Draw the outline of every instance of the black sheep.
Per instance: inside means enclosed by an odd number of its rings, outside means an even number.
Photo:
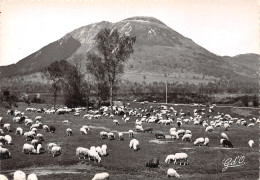
[[[158,158],[154,158],[150,160],[146,163],[146,167],[155,168],[159,166],[159,159]]]
[[[223,139],[222,143],[223,147],[229,146],[227,147],[233,148],[233,146],[231,142],[232,141],[226,140],[228,139]]]
[[[49,130],[50,128],[50,133],[54,133],[56,129],[54,126],[50,126]]]

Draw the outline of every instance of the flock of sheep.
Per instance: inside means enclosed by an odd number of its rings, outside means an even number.
[[[212,132],[216,128],[223,128],[223,131],[227,131],[233,124],[250,127],[260,122],[260,119],[254,118],[249,119],[249,122],[244,119],[232,117],[228,114],[219,113],[215,116],[206,115],[206,110],[209,115],[215,110],[215,105],[210,106],[207,110],[204,108],[200,109],[196,109],[191,113],[184,113],[181,109],[178,113],[173,107],[168,108],[167,106],[159,105],[157,109],[151,106],[148,108],[134,108],[130,109],[130,103],[128,103],[126,107],[120,106],[106,107],[104,106],[95,111],[91,110],[82,117],[86,119],[98,119],[104,117],[111,118],[114,126],[120,125],[124,123],[128,123],[133,117],[137,118],[134,127],[128,131],[130,141],[128,146],[136,151],[140,149],[140,143],[134,135],[134,130],[137,132],[148,132],[153,133],[153,128],[148,126],[144,128],[143,123],[147,124],[152,123],[161,124],[165,126],[173,124],[175,120],[177,127],[171,127],[168,134],[157,132],[154,134],[156,139],[164,139],[168,135],[169,139],[173,139],[185,141],[193,141],[193,136],[191,131],[187,129],[183,129],[184,124],[191,124],[205,127],[206,132]],[[6,114],[13,115],[13,122],[22,125],[16,128],[15,134],[21,135],[25,142],[22,148],[22,152],[26,154],[40,154],[45,152],[42,143],[44,139],[44,134],[38,133],[41,128],[44,132],[55,133],[56,127],[42,123],[42,116],[37,116],[33,119],[28,118],[23,112],[15,110],[8,110]],[[76,147],[76,156],[80,159],[82,157],[91,161],[95,161],[101,164],[101,157],[108,155],[107,150],[107,145],[103,144],[102,146],[91,146],[89,149],[85,147]],[[3,134],[10,131],[11,124],[8,120],[0,117],[0,123],[2,127],[0,130],[0,151],[1,159],[10,158],[11,154],[8,149],[4,147],[7,144],[12,145],[12,136]],[[67,113],[74,113],[74,116],[81,116],[79,115],[87,109],[83,108],[77,108],[73,109],[64,107],[66,108],[55,109],[45,109],[27,108],[26,112],[34,112],[59,115]],[[168,155],[165,160],[166,164],[172,163],[182,165],[188,165],[188,153],[179,152],[177,153]],[[61,155],[63,149],[57,144],[52,142],[47,144],[47,151],[52,154],[53,157]],[[224,147],[234,148],[233,147],[232,143],[225,132],[220,133],[220,144]],[[199,137],[194,140],[193,144],[196,146],[208,146],[210,141],[209,137]],[[116,138],[115,132],[100,131],[99,135],[101,139],[108,139],[112,140]],[[154,158],[147,161],[146,166],[152,168],[159,167],[159,158]],[[19,171],[14,172],[14,180],[26,180],[26,176],[25,172]],[[109,174],[105,172],[96,174],[92,180],[102,180],[109,179]],[[167,171],[167,177],[175,177],[179,178],[180,176],[175,169],[169,168]],[[82,135],[87,135],[91,129],[88,125],[84,125],[79,130]],[[73,136],[73,128],[67,128],[65,132],[67,136]],[[38,180],[36,174],[30,174],[27,179],[28,180]],[[118,132],[118,139],[122,142],[124,139],[124,132]],[[249,140],[247,144],[252,148],[254,144],[254,140]],[[114,119],[116,115],[122,115],[122,121]],[[4,175],[0,175],[0,179],[3,180],[7,179]],[[69,120],[65,120],[61,123],[69,123]],[[144,101],[140,103],[144,106]]]

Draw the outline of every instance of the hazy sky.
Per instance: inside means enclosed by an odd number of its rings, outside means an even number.
[[[1,25],[0,48],[0,65],[5,65],[15,63],[46,45],[57,40],[73,30],[82,26],[105,20],[105,21],[116,22],[132,16],[152,16],[160,20],[176,31],[192,40],[215,54],[232,56],[245,53],[255,53],[259,54],[259,12],[257,0],[130,0],[33,0],[3,0],[4,2],[1,1]]]

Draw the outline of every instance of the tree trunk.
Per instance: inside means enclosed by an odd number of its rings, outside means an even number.
[[[113,83],[110,83],[110,106],[113,106]]]

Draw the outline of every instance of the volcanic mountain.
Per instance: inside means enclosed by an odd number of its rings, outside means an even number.
[[[212,53],[197,44],[190,39],[185,37],[179,33],[175,31],[159,20],[152,17],[133,17],[114,23],[104,21],[81,27],[67,34],[60,39],[44,47],[15,64],[0,67],[0,72],[2,77],[7,77],[30,74],[40,71],[51,63],[57,60],[66,59],[71,63],[76,54],[86,54],[94,49],[96,44],[95,37],[98,32],[103,28],[118,29],[121,34],[127,34],[132,36],[136,36],[136,42],[134,45],[134,52],[130,59],[125,64],[125,73],[123,77],[129,80],[138,79],[148,79],[144,76],[155,76],[151,79],[156,80],[156,74],[158,77],[181,78],[194,79],[201,78],[202,81],[207,81],[216,80],[224,77],[228,79],[235,79],[241,81],[257,81],[258,75],[259,55],[255,54],[250,54],[240,55],[233,57],[222,57]]]

